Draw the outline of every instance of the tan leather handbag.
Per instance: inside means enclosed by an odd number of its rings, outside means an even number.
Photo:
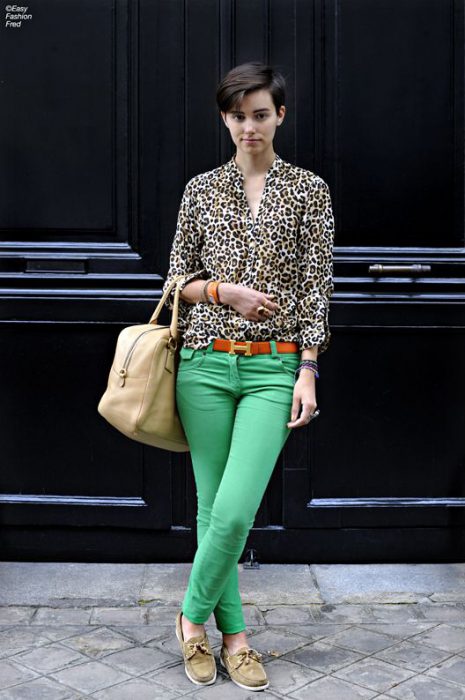
[[[186,275],[177,275],[168,285],[152,316],[147,324],[129,326],[123,329],[118,336],[115,355],[108,379],[108,386],[98,405],[98,412],[114,427],[129,438],[149,445],[176,452],[187,452],[189,448],[185,434],[177,412],[175,397],[176,374],[179,360],[179,349],[178,314],[180,291],[178,283]],[[157,325],[158,317],[171,290],[176,285],[170,326]]]

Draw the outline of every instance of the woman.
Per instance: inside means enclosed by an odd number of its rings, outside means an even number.
[[[322,177],[286,162],[274,152],[273,139],[286,114],[284,77],[267,65],[255,62],[234,67],[219,83],[216,102],[237,151],[228,163],[192,178],[186,185],[180,208],[164,290],[174,275],[184,274],[179,303],[179,328],[183,337],[176,386],[177,406],[190,448],[197,493],[197,549],[183,603],[176,617],[176,632],[183,654],[186,674],[194,684],[207,685],[216,680],[216,666],[204,625],[212,612],[224,639],[219,659],[236,685],[249,690],[262,690],[270,686],[258,652],[248,645],[238,583],[238,562],[275,465],[292,428],[304,427],[316,414],[317,356],[329,345],[328,307],[333,288],[332,273],[333,217],[329,189]],[[174,289],[166,303],[172,310]]]

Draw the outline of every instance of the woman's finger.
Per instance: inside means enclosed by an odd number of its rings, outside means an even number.
[[[290,423],[296,420],[300,410],[301,405],[301,401],[299,396],[294,395],[291,410],[291,419]]]

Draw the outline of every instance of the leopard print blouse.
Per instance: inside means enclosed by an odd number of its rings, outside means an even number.
[[[180,288],[195,278],[206,279],[212,278],[253,288],[264,293],[274,293],[279,307],[272,316],[262,321],[247,320],[230,305],[201,302],[192,304],[180,298],[178,327],[185,347],[202,348],[218,337],[240,340],[277,340],[298,342],[300,350],[317,345],[319,354],[327,349],[331,335],[328,323],[329,300],[333,292],[333,264],[334,220],[329,189],[325,181],[313,172],[290,164],[276,154],[266,176],[264,189],[255,223],[244,191],[242,174],[233,158],[221,166],[196,176],[188,181],[182,198],[170,258],[169,270],[162,291],[177,274],[187,274]],[[169,309],[173,309],[174,287],[165,302]]]

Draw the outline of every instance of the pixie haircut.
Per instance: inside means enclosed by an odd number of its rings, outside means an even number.
[[[239,106],[244,96],[253,91],[265,89],[270,92],[277,114],[280,106],[285,104],[285,80],[283,75],[270,66],[259,62],[248,62],[232,68],[223,78],[218,85],[216,95],[217,104],[221,112],[228,112]]]

